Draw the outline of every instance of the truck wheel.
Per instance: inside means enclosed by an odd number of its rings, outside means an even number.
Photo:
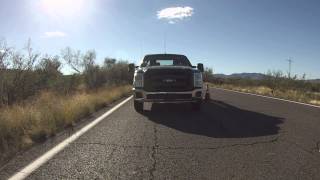
[[[201,101],[199,102],[192,103],[192,109],[195,111],[199,111],[201,108],[202,102]]]
[[[205,102],[209,102],[210,100],[210,93],[208,91],[205,95]]]
[[[143,102],[140,102],[135,100],[134,103],[134,107],[136,111],[140,113],[143,112]]]

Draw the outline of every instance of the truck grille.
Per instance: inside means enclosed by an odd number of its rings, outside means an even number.
[[[144,75],[144,88],[146,91],[153,92],[174,92],[191,91],[193,88],[193,78],[192,70],[188,69],[149,69]]]

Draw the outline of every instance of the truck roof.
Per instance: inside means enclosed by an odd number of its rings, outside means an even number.
[[[161,58],[165,57],[170,58],[175,57],[179,57],[180,56],[182,58],[188,58],[184,55],[180,54],[148,54],[143,58],[156,57],[161,57]]]

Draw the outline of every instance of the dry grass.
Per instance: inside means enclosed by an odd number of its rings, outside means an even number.
[[[240,86],[228,84],[219,84],[221,85],[215,84],[210,84],[210,86],[227,89],[243,92],[258,94],[268,96],[276,97],[284,99],[296,101],[316,105],[320,105],[320,97],[319,93],[307,92],[295,90],[288,89],[286,90],[273,90],[270,88],[263,86]]]
[[[130,92],[130,86],[119,86],[115,87],[103,88],[94,92],[85,93],[85,92],[75,94],[71,96],[61,96],[48,92],[43,93],[27,104],[21,105],[16,105],[0,109],[0,162],[9,156],[34,144],[35,143],[45,141],[48,137],[53,136],[59,131],[67,127],[73,126],[78,121],[82,118],[87,116],[110,103],[126,95]]]
[[[319,105],[320,107],[320,100],[311,100],[310,103],[311,104]]]

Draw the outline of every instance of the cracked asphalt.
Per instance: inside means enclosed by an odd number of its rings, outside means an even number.
[[[215,89],[211,89],[211,96],[212,100],[204,105],[200,112],[194,112],[189,105],[153,105],[150,112],[151,105],[147,105],[147,110],[143,115],[134,111],[132,99],[104,120],[30,175],[27,179],[320,179],[320,154],[319,150],[320,134],[320,109],[302,105]]]

